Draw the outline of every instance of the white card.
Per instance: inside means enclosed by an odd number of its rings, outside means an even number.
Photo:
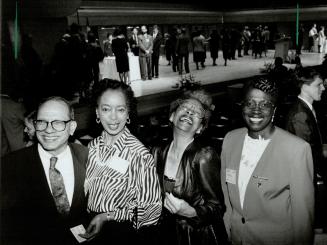
[[[117,171],[122,174],[125,174],[130,163],[130,162],[117,156],[112,156],[114,157],[110,158],[108,165],[109,167]]]
[[[82,224],[71,228],[70,229],[71,231],[78,242],[81,243],[85,241],[86,241],[86,239],[79,236],[79,234],[84,234],[86,231],[83,225]]]
[[[236,170],[231,169],[227,168],[226,171],[226,182],[233,184],[236,184]]]

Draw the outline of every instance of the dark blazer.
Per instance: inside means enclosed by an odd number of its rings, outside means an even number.
[[[82,145],[72,144],[70,146],[73,160],[75,180],[73,198],[69,216],[64,218],[59,216],[51,193],[37,148],[37,144],[12,153],[6,156],[2,159],[1,184],[1,226],[2,244],[29,244],[33,245],[64,244],[78,244],[68,228],[83,224],[86,229],[86,214],[87,201],[85,197],[84,190],[85,171],[88,154],[88,149]]]
[[[225,137],[223,143],[221,157],[221,182],[225,200],[226,210],[224,217],[225,225],[233,244],[237,245],[242,244],[253,244],[270,245],[274,244],[283,245],[313,244],[314,201],[313,171],[311,150],[309,144],[303,140],[277,127],[276,128],[270,141],[262,155],[254,170],[247,186],[242,209],[241,205],[238,184],[238,180],[240,164],[245,136],[248,132],[246,128],[242,128],[231,131]]]
[[[135,56],[138,56],[139,54],[139,47],[137,41],[138,37],[133,34],[132,35],[129,39],[129,43],[131,48],[131,50]]]
[[[190,41],[189,37],[184,34],[181,34],[181,35],[177,37],[176,50],[176,54],[179,55],[187,55],[189,52],[189,45]]]
[[[188,218],[176,215],[172,215],[164,208],[160,222],[164,224],[161,232],[164,236],[163,240],[173,239],[163,244],[173,244],[177,241],[173,237],[177,232],[178,240],[182,241],[181,244],[226,244],[227,238],[227,234],[223,222],[223,215],[225,208],[223,202],[223,196],[220,184],[220,178],[219,174],[220,168],[220,162],[219,157],[212,147],[206,147],[195,140],[188,146],[183,154],[176,176],[176,180],[172,193],[176,197],[184,200],[190,204],[196,210],[197,216],[193,218]],[[164,147],[153,148],[153,153],[157,169],[163,197],[164,201],[164,171],[168,152],[170,144]],[[172,231],[169,229],[176,229],[176,231]]]
[[[320,175],[326,177],[323,171],[323,163],[322,144],[322,140],[319,128],[316,120],[312,111],[305,102],[298,98],[293,105],[290,110],[287,117],[285,129],[303,139],[309,143],[311,147],[313,159],[315,173]]]
[[[162,36],[160,32],[159,31],[154,39],[153,37],[153,54],[151,55],[155,56],[159,56],[160,54],[160,49],[162,41]]]

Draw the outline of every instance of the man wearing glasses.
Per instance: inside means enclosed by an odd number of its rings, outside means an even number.
[[[85,146],[68,143],[68,139],[74,132],[77,126],[72,108],[66,100],[60,97],[51,97],[42,102],[38,107],[37,118],[34,122],[38,144],[9,154],[2,159],[1,183],[2,239],[3,244],[73,244],[77,242],[70,231],[72,227],[85,223],[86,213],[86,200],[83,187],[85,175],[85,166],[89,152]]]

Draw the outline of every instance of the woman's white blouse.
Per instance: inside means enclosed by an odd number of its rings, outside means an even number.
[[[240,198],[241,206],[243,209],[244,198],[247,186],[252,174],[258,163],[263,153],[267,146],[270,141],[270,139],[266,140],[260,137],[259,139],[254,139],[248,136],[248,134],[247,134],[244,141],[241,158],[240,163],[239,173],[238,180],[238,185]]]

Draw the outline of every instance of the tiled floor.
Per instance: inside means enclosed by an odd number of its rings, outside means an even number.
[[[269,50],[266,57],[259,58],[255,59],[251,56],[244,56],[235,60],[228,61],[227,67],[223,66],[224,61],[223,61],[221,52],[219,52],[219,57],[217,61],[218,66],[212,66],[212,61],[210,57],[210,53],[207,53],[206,66],[204,69],[197,70],[191,53],[189,59],[191,74],[195,76],[195,79],[200,81],[204,84],[214,83],[248,77],[260,74],[260,69],[263,68],[265,63],[272,63],[274,60],[274,50]],[[131,85],[134,91],[136,97],[174,90],[175,88],[171,88],[178,82],[179,76],[177,72],[173,72],[171,66],[167,66],[166,58],[162,55],[159,62],[159,78],[151,80],[142,81],[142,80],[133,81]],[[322,63],[324,54],[312,53],[307,53],[303,52],[301,56],[302,62],[304,66],[318,65]],[[289,64],[284,64],[291,69],[295,65]]]

